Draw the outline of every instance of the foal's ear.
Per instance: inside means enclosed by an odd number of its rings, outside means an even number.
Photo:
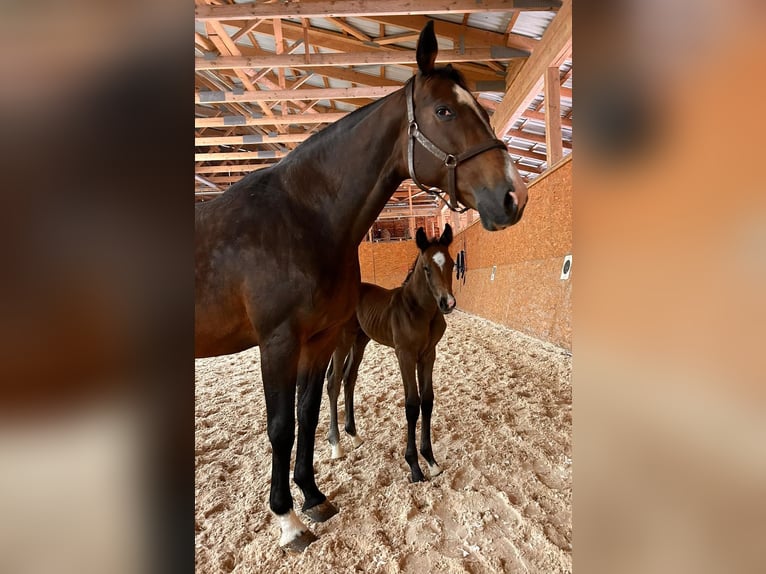
[[[416,233],[416,243],[419,249],[423,252],[427,250],[430,245],[430,243],[426,235],[425,231],[423,227],[419,227]]]
[[[438,51],[438,46],[434,30],[434,24],[433,20],[429,20],[421,32],[418,41],[416,53],[416,58],[419,69],[422,74],[428,74],[433,70],[435,61]]]
[[[449,224],[446,224],[444,230],[439,239],[439,243],[445,247],[451,244],[453,239],[453,235],[451,227]]]

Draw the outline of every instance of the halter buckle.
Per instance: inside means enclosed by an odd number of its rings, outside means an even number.
[[[412,137],[417,135],[419,131],[419,129],[416,121],[413,121],[409,124],[408,129],[408,136]]]
[[[444,161],[444,165],[449,168],[453,168],[457,166],[458,162],[457,157],[451,154],[447,154],[447,155]]]

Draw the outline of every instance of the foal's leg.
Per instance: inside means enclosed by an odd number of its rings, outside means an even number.
[[[420,393],[421,409],[423,417],[421,425],[421,441],[420,452],[427,462],[429,466],[430,474],[432,478],[439,475],[442,471],[436,462],[433,454],[431,440],[431,419],[434,397],[432,379],[434,360],[435,362],[435,348],[432,348],[422,357],[417,366],[418,380]]]
[[[343,448],[340,442],[340,437],[338,427],[338,398],[340,390],[340,386],[344,368],[345,353],[338,348],[333,355],[327,375],[327,392],[330,405],[329,409],[330,413],[330,420],[327,438],[331,448],[331,458],[336,459],[341,458],[344,454]]]
[[[327,374],[327,392],[330,404],[330,421],[327,438],[331,446],[331,459],[341,458],[344,454],[340,439],[338,427],[338,410],[337,405],[341,382],[347,370],[347,365],[350,359],[349,355],[355,339],[358,326],[355,318],[343,327],[338,339]]]
[[[269,504],[272,511],[278,518],[281,530],[280,546],[290,550],[301,551],[317,538],[301,521],[294,512],[289,480],[291,454],[294,441],[296,379],[297,375],[297,366],[300,349],[295,336],[286,330],[282,333],[276,333],[261,344],[261,366],[267,413],[267,430],[272,449],[272,469]]]
[[[317,427],[324,375],[328,364],[329,358],[320,359],[305,372],[298,374],[298,436],[294,477],[295,482],[301,489],[304,495],[303,511],[315,522],[323,522],[338,513],[337,509],[326,498],[316,485],[313,465],[316,427]]]
[[[355,385],[357,380],[359,367],[363,358],[366,347],[370,339],[360,327],[357,333],[354,343],[349,355],[349,364],[345,366],[344,373],[345,421],[345,430],[352,438],[352,442],[355,449],[363,443],[362,439],[358,436],[355,423],[354,404],[354,397]]]
[[[396,347],[396,352],[405,389],[405,406],[408,429],[407,447],[405,453],[405,459],[410,466],[412,482],[418,482],[425,479],[419,466],[415,437],[417,420],[419,415],[420,407],[416,377],[416,360],[414,354]]]

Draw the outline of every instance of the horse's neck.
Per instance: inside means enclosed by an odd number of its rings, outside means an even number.
[[[410,279],[402,288],[403,297],[408,301],[411,306],[416,307],[428,313],[436,312],[437,304],[429,288],[419,257],[415,264],[415,268]]]
[[[376,108],[349,125],[338,126],[329,137],[316,141],[324,146],[310,156],[310,174],[309,189],[298,190],[298,193],[311,193],[318,203],[319,210],[332,229],[338,231],[339,236],[358,245],[407,173],[403,147],[406,143],[406,108],[403,89],[383,99]]]

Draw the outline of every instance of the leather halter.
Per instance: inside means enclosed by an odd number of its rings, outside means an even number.
[[[456,196],[456,169],[458,165],[473,157],[491,149],[500,148],[507,152],[506,144],[501,140],[493,138],[475,146],[466,151],[456,155],[445,152],[437,146],[420,131],[414,115],[414,77],[406,83],[406,93],[408,129],[408,168],[410,177],[417,186],[422,190],[435,195],[453,211],[461,214],[470,208],[466,207],[458,208],[459,203]],[[444,190],[437,187],[427,187],[421,184],[415,175],[414,160],[414,144],[416,140],[427,150],[441,161],[448,171],[448,179],[447,192],[449,196],[448,201],[444,197]]]

